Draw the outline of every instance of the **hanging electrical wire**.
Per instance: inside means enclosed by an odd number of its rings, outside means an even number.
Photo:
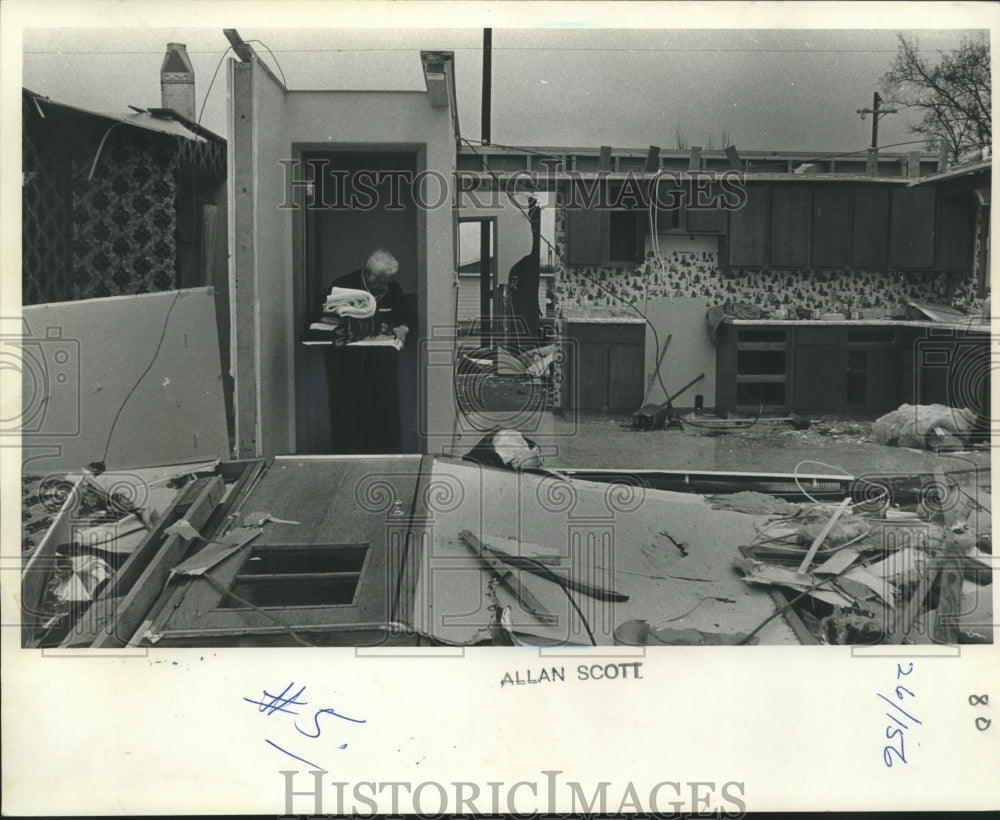
[[[653,335],[656,361],[660,361],[660,348],[659,335],[656,328],[641,309],[637,305],[605,287],[601,283],[578,268],[576,273],[594,285],[600,290],[626,306],[637,314],[650,329]],[[521,206],[502,182],[497,174],[489,165],[486,159],[469,140],[461,138],[481,161],[486,172],[493,180],[498,189],[502,189],[508,198],[530,223],[530,217],[525,208]],[[565,266],[566,262],[558,250],[545,236],[541,236],[541,241],[545,243],[559,261]],[[661,369],[658,364],[656,371],[656,378],[668,402],[670,398],[670,394],[662,380]]]

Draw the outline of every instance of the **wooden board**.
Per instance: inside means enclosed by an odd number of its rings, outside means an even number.
[[[208,520],[223,493],[223,482],[220,476],[195,480],[177,495],[173,503],[82,615],[62,644],[68,646],[88,644],[100,634],[118,629],[117,622],[112,623],[112,630],[106,629],[108,619],[114,618],[119,606],[126,602],[137,610],[144,609],[135,604],[136,598],[130,594],[149,568],[166,550],[165,530],[182,518],[199,531]],[[143,617],[159,592],[149,587],[138,597],[145,605],[145,609],[131,616],[131,628]],[[113,633],[122,641],[127,641],[132,632],[118,631]],[[128,628],[123,619],[121,626]]]
[[[32,472],[79,471],[92,462],[104,461],[109,470],[134,468],[214,459],[227,456],[228,444],[213,290],[206,287],[179,291],[23,307],[26,337],[23,373],[24,459],[32,458],[32,450],[55,446],[53,454],[33,459]],[[122,408],[105,456],[105,449],[118,409]],[[162,328],[167,330],[157,350]]]

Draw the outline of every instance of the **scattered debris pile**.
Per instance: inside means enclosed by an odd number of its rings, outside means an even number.
[[[989,494],[983,487],[966,488],[940,472],[912,510],[844,499],[838,506],[810,505],[767,523],[754,543],[740,548],[742,556],[734,562],[748,584],[763,585],[779,590],[784,600],[778,611],[796,619],[802,635],[825,644],[859,644],[992,643],[992,593]]]
[[[81,640],[106,627],[113,631],[116,607],[158,552],[170,520],[164,517],[187,488],[199,482],[198,474],[216,473],[218,461],[120,472],[57,474],[42,477],[24,477],[22,484],[22,551],[24,562],[21,581],[22,642],[25,647],[56,647]]]
[[[51,552],[34,570],[48,573],[36,614],[39,622],[38,633],[43,646],[57,645],[74,622],[126,560],[159,516],[155,509],[145,509],[136,503],[134,487],[112,483],[106,489],[90,477],[50,476],[43,479],[26,478],[23,484],[24,501],[23,554],[29,559],[48,534],[57,516],[66,516],[69,527],[61,528]]]

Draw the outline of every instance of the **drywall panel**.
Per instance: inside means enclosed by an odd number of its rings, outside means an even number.
[[[704,377],[673,401],[677,408],[694,408],[696,395],[703,395],[705,407],[712,407],[715,401],[716,349],[709,339],[706,325],[707,299],[679,297],[672,299],[662,298],[649,301],[641,306],[658,335],[661,354],[669,336],[660,371],[664,386],[673,394],[690,381],[704,372]],[[644,389],[655,372],[657,352],[653,332],[647,324],[646,331],[645,375]],[[666,398],[658,380],[654,377],[646,402],[662,403]]]
[[[160,293],[28,306],[23,308],[25,340],[21,350],[23,393],[22,442],[25,460],[32,459],[31,471],[79,471],[90,463],[104,461],[108,469],[134,468],[227,457],[228,445],[213,288],[198,288]],[[49,455],[33,459],[34,452],[45,450]]]

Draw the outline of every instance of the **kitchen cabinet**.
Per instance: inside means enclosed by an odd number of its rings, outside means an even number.
[[[889,236],[890,190],[882,187],[868,187],[855,190],[853,198],[852,239],[852,251],[851,262],[853,268],[883,270],[888,266]]]
[[[782,328],[758,328],[725,324],[720,327],[719,345],[716,360],[716,402],[717,412],[732,410],[755,413],[763,407],[766,412],[784,411],[788,404],[788,374],[790,359],[788,355],[788,332]]]
[[[892,210],[889,258],[890,267],[903,270],[929,268],[933,265],[935,254],[935,206],[937,193],[932,186],[895,189],[892,193]]]
[[[747,186],[747,200],[743,207],[730,213],[729,221],[728,252],[728,266],[733,267],[762,267],[768,265],[768,240],[770,233],[771,188],[762,186]]]
[[[644,396],[645,339],[646,327],[645,322],[624,320],[581,321],[567,320],[566,327],[568,342],[563,346],[566,354],[562,395],[563,409],[568,412],[632,412],[641,406]]]
[[[894,326],[788,322],[754,325],[725,322],[720,328],[717,358],[716,404],[717,412],[757,413],[763,404],[765,412],[795,412],[805,414],[859,414],[874,417],[894,409],[908,399],[906,391],[914,382],[902,365],[926,344],[906,343],[904,334],[912,331]],[[939,395],[941,374],[924,366],[916,377],[927,395]]]
[[[793,409],[798,412],[835,412],[840,409],[844,396],[846,374],[843,341],[843,329],[839,327],[801,327],[794,330],[793,371]]]
[[[851,192],[844,188],[825,188],[819,187],[813,193],[812,210],[811,263],[814,268],[826,269],[845,268],[851,264],[851,253],[850,244],[844,239],[850,235]]]
[[[809,265],[809,257],[811,190],[806,186],[797,184],[789,187],[775,186],[772,191],[772,209],[770,229],[770,264],[775,267],[803,268]]]

